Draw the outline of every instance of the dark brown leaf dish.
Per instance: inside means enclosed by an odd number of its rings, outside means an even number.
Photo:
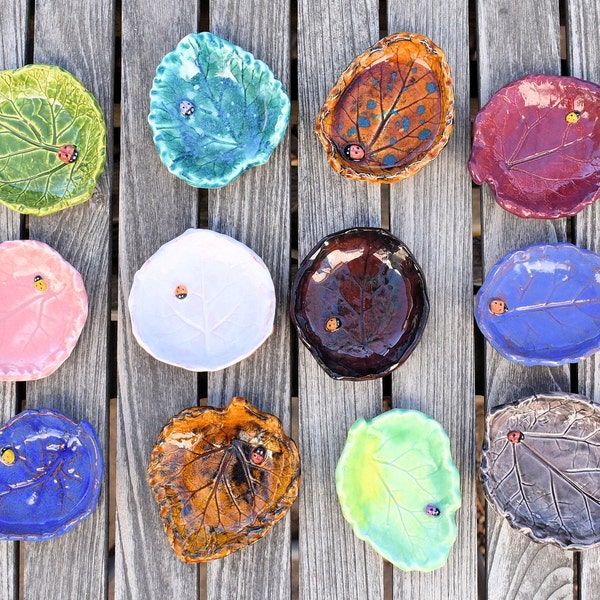
[[[355,59],[343,73],[329,94],[317,118],[315,130],[327,153],[330,167],[348,178],[368,181],[372,183],[389,183],[399,181],[414,174],[438,155],[447,142],[453,128],[454,116],[454,102],[450,70],[444,52],[426,36],[402,31],[386,37]]]
[[[600,408],[585,397],[572,394],[549,393],[526,398],[516,403],[499,407],[488,416],[481,466],[483,487],[488,500],[498,513],[506,517],[510,524],[536,542],[548,542],[566,549],[583,549],[600,545]]]
[[[223,557],[255,542],[266,534],[288,511],[297,496],[300,477],[300,466],[298,452],[294,442],[284,432],[280,422],[275,416],[259,411],[243,398],[235,396],[226,408],[194,407],[180,412],[165,425],[152,451],[148,469],[148,480],[159,506],[165,532],[176,555],[184,562],[203,562]]]
[[[357,380],[370,379],[384,376],[405,361],[418,343],[426,324],[429,308],[424,278],[419,266],[407,247],[398,239],[383,229],[365,227],[348,229],[328,236],[319,242],[302,262],[292,287],[290,313],[300,337],[319,363],[332,378]]]

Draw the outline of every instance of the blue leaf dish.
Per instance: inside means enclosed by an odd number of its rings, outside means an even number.
[[[66,533],[91,514],[97,502],[101,484],[103,461],[99,441],[93,427],[85,421],[77,423],[62,413],[52,409],[30,409],[20,413],[0,428],[0,540],[46,540]]]
[[[288,124],[290,112],[290,101],[284,88],[267,65],[239,47],[208,32],[187,35],[159,64],[150,95],[150,112],[148,118],[154,141],[162,161],[172,173],[194,187],[207,188],[218,188],[226,185],[250,168],[264,164],[282,139]]]
[[[507,359],[529,365],[555,366],[580,361],[600,350],[600,256],[592,251],[581,249],[569,243],[543,243],[511,251],[492,268],[476,298],[475,316],[480,329],[492,346]]]

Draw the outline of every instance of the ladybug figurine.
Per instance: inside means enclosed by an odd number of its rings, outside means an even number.
[[[190,101],[186,100],[182,100],[179,105],[180,112],[182,116],[186,117],[190,117],[195,111],[195,106]]]
[[[71,145],[63,145],[58,149],[57,154],[59,160],[65,163],[72,163],[76,160],[78,156],[78,152],[75,146]]]

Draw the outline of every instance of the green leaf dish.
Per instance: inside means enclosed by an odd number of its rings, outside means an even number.
[[[416,410],[392,409],[370,420],[358,419],[349,430],[347,441],[336,468],[336,487],[343,514],[359,538],[367,542],[381,555],[401,570],[431,571],[444,565],[458,533],[454,516],[461,503],[458,471],[452,460],[449,440],[443,428],[437,421]]]
[[[21,213],[41,216],[53,213],[90,200],[106,161],[106,127],[102,111],[93,95],[68,71],[54,65],[34,64],[17,69],[0,71],[0,202]]]
[[[169,171],[192,186],[200,188],[217,188],[225,186],[250,168],[264,164],[282,139],[289,121],[290,103],[287,93],[267,65],[239,47],[208,32],[187,35],[159,64],[150,95],[150,111],[148,119],[155,144],[161,159]]]

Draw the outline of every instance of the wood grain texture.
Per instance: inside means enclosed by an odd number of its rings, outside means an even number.
[[[134,274],[160,246],[197,224],[197,191],[170,174],[162,164],[153,143],[147,122],[150,90],[157,66],[165,54],[172,51],[181,38],[195,30],[198,19],[196,4],[181,1],[162,4],[160,11],[150,10],[146,1],[123,2],[122,23],[122,79],[119,232],[118,414],[116,489],[117,516],[115,574],[115,599],[197,598],[197,566],[182,563],[170,548],[159,517],[158,508],[146,479],[146,471],[151,449],[161,429],[168,419],[183,409],[197,404],[197,377],[194,373],[164,364],[149,356],[137,343],[132,333],[128,305],[128,298]]]
[[[503,0],[492,3],[481,1],[477,2],[480,99],[482,105],[502,86],[529,73],[560,73],[559,5],[557,0],[547,0],[534,3],[523,3],[516,0]],[[573,597],[573,556],[556,548],[536,545],[510,528],[506,522],[488,509],[487,572],[488,599]],[[485,276],[496,262],[509,251],[536,242],[546,241],[553,242],[566,240],[566,220],[545,220],[521,219],[505,211],[496,204],[486,184],[482,190],[483,267]],[[531,393],[560,389],[569,391],[569,366],[552,368],[529,368],[506,360],[486,344],[486,402],[488,410],[494,406],[523,397]]]
[[[454,0],[443,4],[413,0],[400,4],[388,3],[388,30],[392,32],[406,30],[427,35],[444,50],[452,70],[456,109],[455,127],[448,145],[436,159],[415,176],[390,187],[391,231],[409,246],[424,271],[430,303],[430,315],[422,340],[406,363],[392,373],[393,407],[419,409],[442,423],[450,438],[453,458],[459,470],[461,479],[462,507],[457,514],[458,536],[446,566],[431,573],[405,573],[394,569],[394,596],[418,599],[477,598],[475,498],[475,398],[473,372],[471,183],[465,165],[469,151],[469,102],[468,3],[464,0]]]
[[[287,308],[288,298],[290,251],[290,156],[288,133],[264,166],[253,168],[225,187],[209,192],[209,228],[231,236],[247,245],[263,259],[272,276],[276,291],[276,313],[273,334],[252,356],[227,369],[208,374],[208,404],[222,406],[235,395],[244,396],[259,409],[278,416],[289,435],[291,426],[291,387],[290,328]],[[291,589],[291,540],[290,519],[288,515],[264,538],[251,546],[222,560],[207,564],[207,599],[234,599],[290,598]],[[267,64],[289,91],[290,63],[289,28],[290,13],[288,0],[214,0],[210,8],[210,30],[215,34],[243,48]]]
[[[566,18],[568,71],[569,75],[600,84],[600,57],[598,53],[597,33],[600,26],[600,6],[596,3],[590,3],[583,0],[573,0],[566,5]],[[600,252],[600,238],[598,234],[600,221],[600,205],[596,202],[575,216],[575,243],[581,247]],[[598,568],[600,561],[600,549],[582,551],[579,560],[580,600],[591,600],[597,597],[600,586],[600,574]],[[578,392],[600,404],[600,357],[596,355],[578,364]]]
[[[2,6],[3,16],[0,20],[0,70],[19,68],[25,64],[27,21],[27,0],[8,0]],[[1,542],[0,547],[0,573],[4,574],[0,579],[0,597],[9,600],[16,600],[18,596],[18,544],[14,542]],[[22,219],[18,213],[0,204],[0,243],[5,241],[19,239]],[[0,423],[4,423],[18,412],[15,382],[0,382]]]
[[[381,380],[359,383],[334,381],[321,369],[306,348],[299,344],[299,439],[303,465],[303,478],[300,497],[300,533],[299,562],[300,597],[306,600],[336,598],[368,600],[383,598],[382,560],[370,547],[357,539],[341,514],[335,489],[334,470],[344,445],[348,429],[358,417],[370,418],[380,413],[382,406]],[[325,153],[313,132],[316,117],[330,89],[350,62],[378,40],[378,2],[369,0],[353,3],[352,10],[340,0],[324,3],[313,0],[298,3],[298,46],[299,146],[298,189],[299,257],[303,258],[318,241],[328,234],[353,226],[381,226],[380,188],[371,184],[348,180],[337,174],[328,166]]]
[[[47,243],[55,249],[81,273],[87,291],[89,308],[88,319],[78,343],[70,358],[50,377],[27,384],[27,407],[53,407],[79,420],[84,418],[95,427],[106,455],[108,430],[107,358],[110,236],[110,197],[112,186],[112,159],[109,151],[107,163],[91,201],[43,218],[29,217],[29,237]],[[34,62],[59,65],[74,74],[95,96],[104,112],[109,131],[107,147],[112,148],[113,67],[114,25],[113,2],[106,2],[99,5],[63,0],[58,0],[50,5],[43,2],[36,7],[35,19]],[[106,476],[96,510],[87,520],[67,535],[42,544],[23,543],[24,581],[22,592],[25,598],[55,598],[101,596],[106,592],[107,545],[108,544]],[[53,574],[55,585],[47,586],[49,572]],[[56,560],[67,555],[69,560]]]

